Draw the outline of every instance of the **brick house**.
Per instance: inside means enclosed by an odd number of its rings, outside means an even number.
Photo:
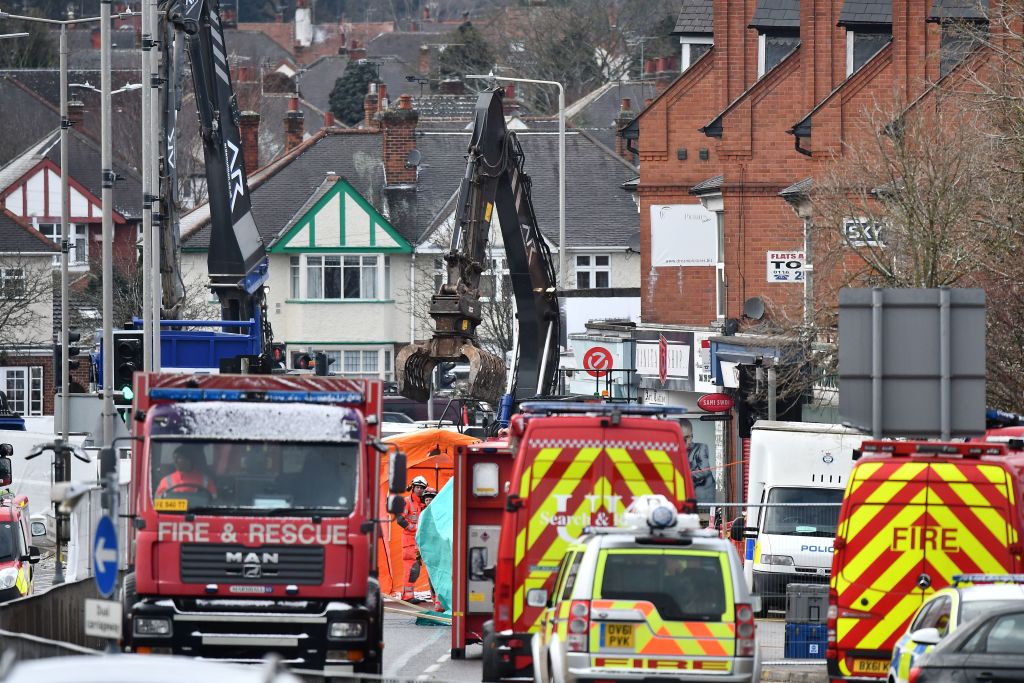
[[[933,84],[952,71],[968,51],[947,26],[946,19],[978,19],[975,2],[896,0],[685,0],[674,33],[680,37],[683,72],[620,132],[640,155],[641,324],[634,333],[633,361],[639,372],[644,401],[694,407],[701,391],[725,388],[744,399],[757,359],[781,358],[780,340],[758,335],[745,314],[755,317],[762,306],[798,321],[805,305],[805,223],[807,193],[828,162],[858,138],[863,110],[898,93],[906,103],[927,98]],[[696,440],[717,443],[718,463],[730,462],[743,447],[742,437],[757,414],[739,399],[739,419],[732,431],[706,427]],[[645,364],[651,339],[663,337],[676,352],[665,382]],[[779,419],[801,419],[800,406],[780,406]],[[835,412],[826,411],[817,419],[836,420]],[[831,306],[836,302],[809,300],[812,305]]]

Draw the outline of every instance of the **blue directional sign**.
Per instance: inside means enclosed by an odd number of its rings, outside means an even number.
[[[93,571],[98,590],[102,597],[109,598],[113,593],[117,578],[119,557],[117,535],[113,522],[109,516],[104,515],[99,519],[93,535]]]

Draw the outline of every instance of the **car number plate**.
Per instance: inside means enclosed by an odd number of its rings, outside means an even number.
[[[602,646],[607,648],[630,649],[634,649],[635,642],[634,631],[634,627],[629,624],[602,624]]]
[[[855,659],[853,662],[853,673],[871,673],[884,674],[888,672],[889,660],[873,659]]]

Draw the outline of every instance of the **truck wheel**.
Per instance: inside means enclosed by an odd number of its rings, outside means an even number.
[[[379,654],[375,656],[366,658],[361,662],[354,665],[353,673],[362,674],[382,675],[382,662],[381,657]]]
[[[132,618],[131,607],[137,602],[136,575],[132,572],[125,575],[123,580],[122,587],[123,622],[121,647],[123,651],[130,644],[130,639],[132,623]]]
[[[482,663],[482,681],[485,683],[495,683],[501,680],[499,664],[497,657],[497,651],[493,641],[493,633],[485,629],[483,640]]]

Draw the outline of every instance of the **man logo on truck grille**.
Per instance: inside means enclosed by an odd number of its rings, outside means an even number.
[[[243,564],[248,565],[253,564],[257,565],[266,564],[279,564],[279,553],[264,552],[262,553],[250,552],[246,553],[240,552],[226,552],[226,563],[231,564]]]

